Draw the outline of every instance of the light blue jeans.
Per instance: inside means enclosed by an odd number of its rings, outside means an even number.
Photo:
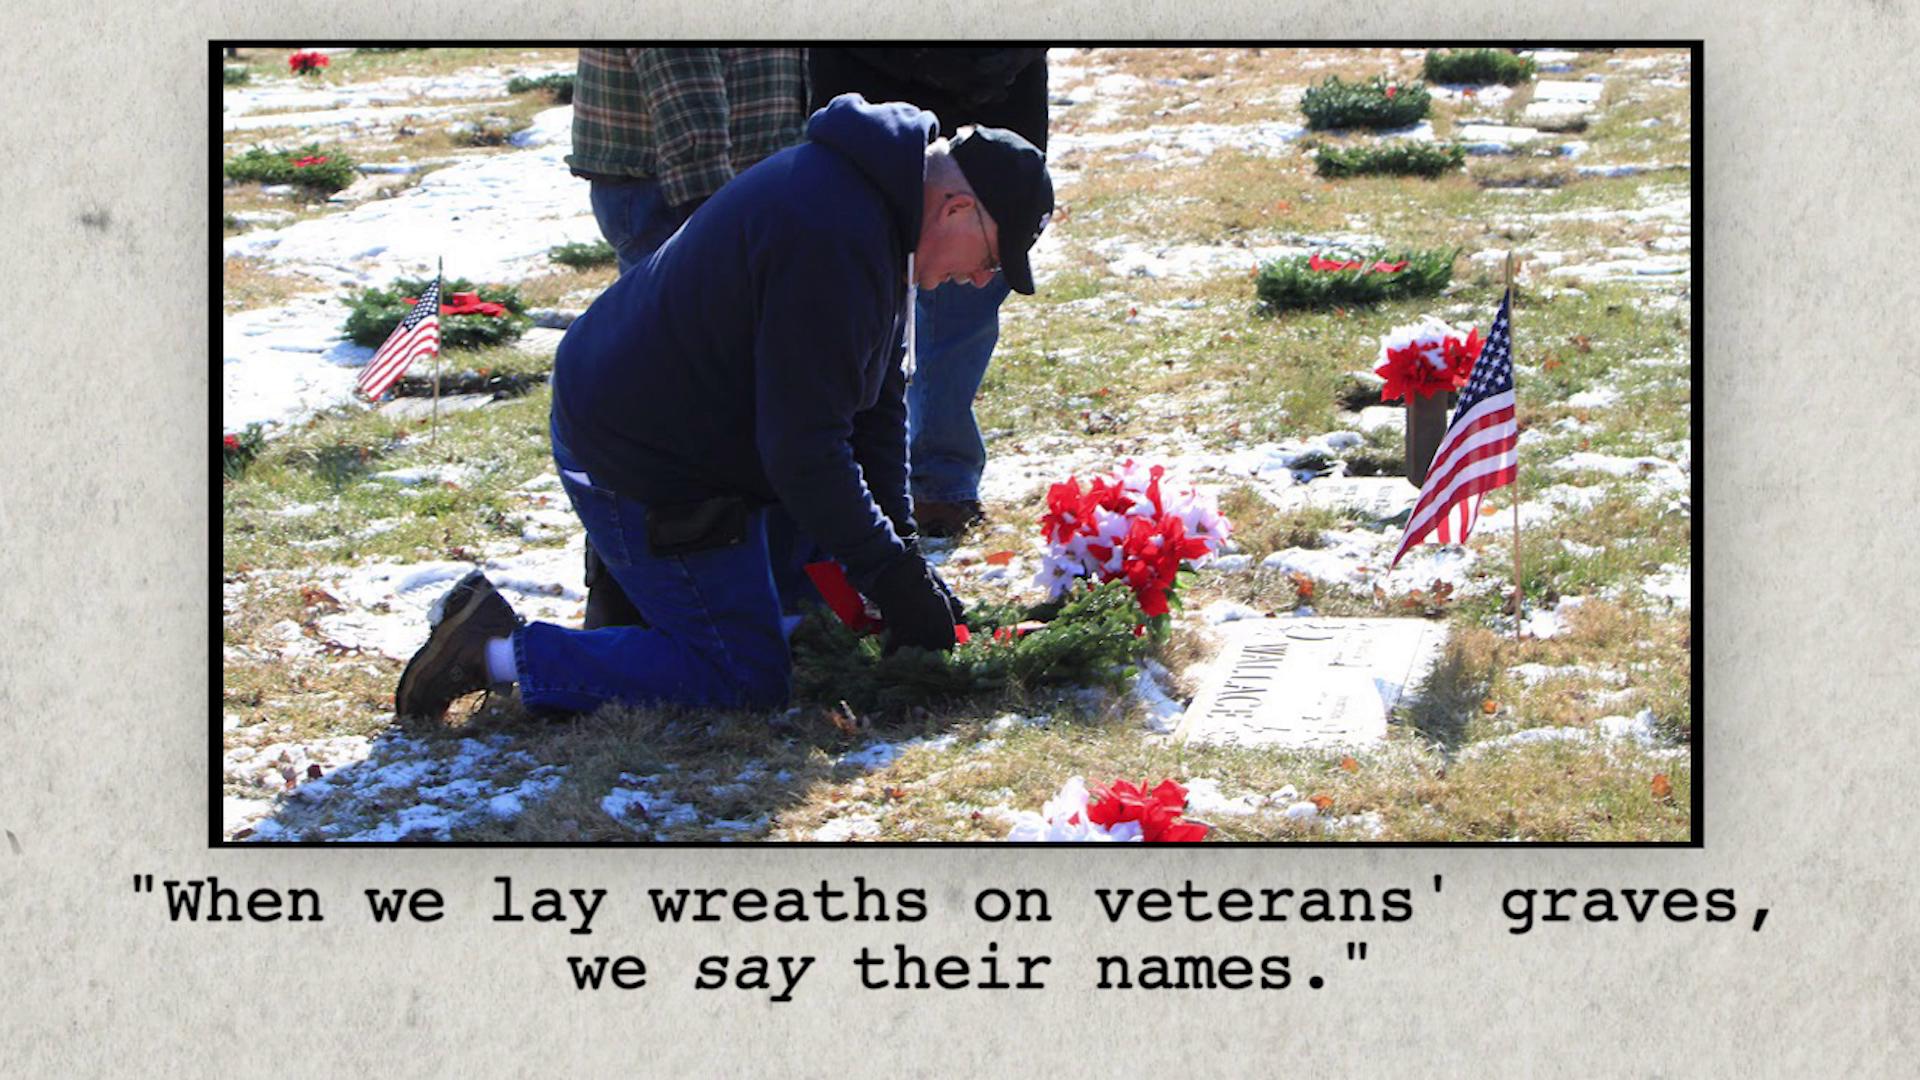
[[[596,179],[590,182],[590,203],[601,232],[616,253],[622,276],[647,258],[677,230],[682,222],[666,201],[659,183],[651,180],[609,181]]]
[[[999,336],[998,311],[1011,290],[1003,275],[996,275],[984,289],[952,282],[918,293],[916,338],[917,366],[907,394],[912,494],[917,501],[976,502],[987,455],[972,407]]]
[[[581,713],[614,702],[630,705],[673,704],[706,707],[768,709],[785,705],[791,689],[791,660],[782,615],[817,597],[801,570],[817,551],[776,504],[751,511],[744,542],[685,555],[658,556],[648,546],[647,506],[593,483],[556,441],[554,451],[563,486],[604,564],[650,625],[577,630],[535,621],[512,636],[521,699],[531,707]]]

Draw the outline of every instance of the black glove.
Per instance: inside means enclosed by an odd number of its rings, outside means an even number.
[[[927,573],[933,584],[945,600],[952,620],[956,624],[964,623],[966,618],[966,611],[965,607],[935,570],[929,565],[927,569]]]
[[[908,555],[888,564],[868,590],[868,595],[879,607],[887,626],[887,639],[884,652],[889,654],[901,647],[910,646],[949,651],[955,644],[954,621],[946,598],[936,576],[920,557]]]
[[[929,563],[927,572],[936,588],[947,603],[954,624],[965,623],[966,610],[963,604]],[[908,532],[901,537],[910,556],[922,557],[918,535]]]

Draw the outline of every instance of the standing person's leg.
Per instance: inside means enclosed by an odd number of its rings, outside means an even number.
[[[998,310],[1010,290],[1003,276],[997,275],[985,289],[952,282],[919,294],[916,370],[907,395],[912,493],[915,499],[917,525],[927,535],[950,535],[979,515],[978,492],[987,454],[972,407],[998,338]]]
[[[591,478],[563,466],[562,481],[609,573],[647,616],[650,626],[576,630],[531,622],[513,635],[515,674],[523,701],[530,707],[583,712],[613,701],[633,705],[667,703],[717,707],[771,708],[784,704],[790,688],[790,659],[780,619],[781,605],[769,559],[765,509],[741,512],[738,542],[684,554],[656,554],[649,540],[647,507],[591,483]]]
[[[626,274],[648,257],[678,229],[681,220],[670,209],[658,182],[640,179],[620,181],[596,179],[590,182],[590,204],[603,236],[615,250],[621,274]]]

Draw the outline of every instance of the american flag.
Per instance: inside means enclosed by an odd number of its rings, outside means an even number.
[[[1515,480],[1517,472],[1517,430],[1511,349],[1509,292],[1503,301],[1456,408],[1453,419],[1438,448],[1408,522],[1406,534],[1394,554],[1391,569],[1410,548],[1432,533],[1439,543],[1464,543],[1478,515],[1484,493]]]
[[[370,401],[377,401],[407,370],[417,357],[437,354],[440,340],[440,281],[436,279],[366,365],[357,383],[357,390]]]

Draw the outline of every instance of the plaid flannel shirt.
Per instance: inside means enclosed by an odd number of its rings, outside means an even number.
[[[666,201],[675,207],[712,195],[737,172],[800,140],[807,115],[805,51],[791,48],[581,48],[573,97],[572,152],[566,160],[574,173],[591,178],[645,178],[660,182]]]

